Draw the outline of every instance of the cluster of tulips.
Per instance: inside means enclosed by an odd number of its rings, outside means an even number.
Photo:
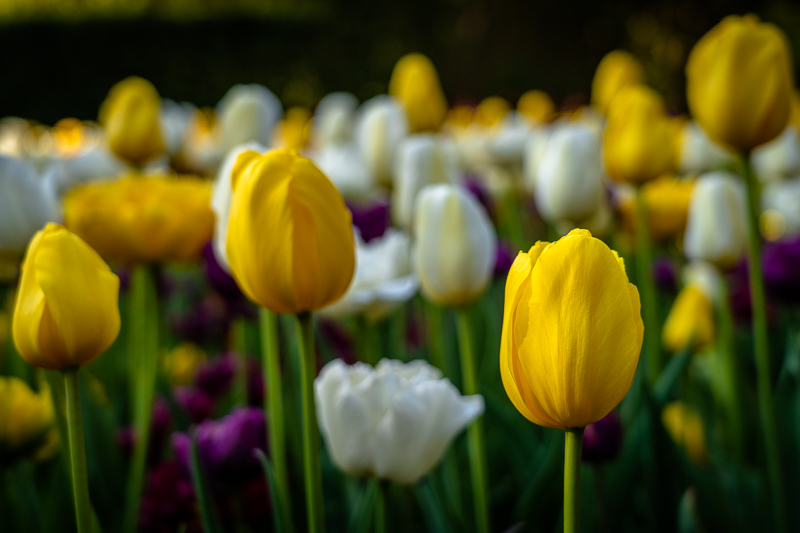
[[[12,118],[0,120],[0,286],[5,294],[0,336],[0,524],[12,531],[153,531],[418,531],[493,531],[523,523],[535,530],[578,531],[581,518],[590,530],[791,530],[786,499],[797,490],[788,473],[797,468],[800,345],[795,304],[800,300],[800,99],[794,89],[789,45],[780,30],[750,15],[726,17],[696,44],[686,63],[688,117],[670,114],[633,55],[614,50],[600,62],[591,86],[591,105],[559,110],[543,91],[527,91],[513,107],[501,97],[449,107],[432,61],[418,53],[397,62],[386,94],[362,103],[345,91],[326,95],[313,110],[287,109],[262,85],[235,85],[213,110],[163,99],[146,79],[129,78],[112,87],[95,123],[64,119],[51,128]],[[558,502],[563,460],[563,514]],[[67,493],[74,512],[58,506]]]

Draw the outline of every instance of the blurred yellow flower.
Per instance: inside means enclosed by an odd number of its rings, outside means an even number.
[[[311,131],[312,123],[312,116],[306,108],[294,107],[288,110],[276,127],[273,136],[273,146],[301,150],[305,148],[308,143]]]
[[[160,130],[159,115],[161,100],[154,86],[148,81],[138,77],[129,77],[113,86],[99,110],[99,121],[104,128],[110,149],[118,156],[140,166],[164,153],[164,144]]]
[[[166,261],[184,261],[199,257],[204,244],[210,240],[213,232],[214,216],[210,208],[211,184],[192,176],[142,176],[133,174],[117,180],[91,184],[74,190],[66,197],[64,207],[65,225],[84,239],[107,259],[127,263]]]
[[[350,214],[341,195],[330,181],[313,162],[290,149],[277,149],[263,154],[253,151],[246,151],[240,155],[232,171],[233,198],[228,229],[227,252],[232,274],[243,291],[252,300],[271,311],[293,314],[320,309],[337,301],[346,291],[353,277],[355,265],[355,246]]]
[[[543,91],[539,90],[531,90],[523,94],[517,102],[517,112],[536,123],[546,123],[551,121],[555,115],[555,105],[549,95]]]
[[[793,75],[790,48],[783,32],[774,25],[760,22],[755,15],[749,14],[742,17],[733,15],[726,17],[699,40],[690,53],[686,68],[688,105],[695,119],[713,140],[741,151],[747,151],[778,136],[785,127],[789,119],[793,89]]]
[[[475,113],[475,108],[471,105],[457,105],[450,109],[446,115],[445,124],[446,127],[453,128],[456,132],[467,129],[473,122]]]
[[[701,350],[711,344],[715,337],[714,309],[712,303],[701,290],[693,285],[687,285],[679,293],[671,309],[662,331],[662,343],[668,351],[677,352],[682,350],[691,344],[694,349]]]
[[[628,280],[623,262],[616,253],[585,230],[576,229],[555,243],[537,242],[528,253],[520,252],[510,270],[506,284],[504,316],[500,354],[501,375],[506,392],[514,405],[526,418],[539,425],[561,429],[584,427],[602,418],[618,405],[629,389],[637,367],[644,333],[638,290]]]
[[[796,88],[792,91],[791,98],[791,108],[789,120],[789,124],[800,130],[800,92]]]
[[[408,115],[409,126],[412,132],[435,131],[439,129],[447,112],[448,106],[440,84],[438,74],[432,62],[424,55],[417,53],[412,53],[404,56],[398,61],[393,70],[389,84],[389,94],[399,100],[404,106]]]
[[[670,175],[665,175],[646,183],[642,187],[647,212],[648,228],[651,238],[656,241],[660,241],[679,236],[685,231],[694,182],[690,180],[682,180]],[[635,232],[636,222],[636,197],[632,194],[624,197],[620,203],[620,212],[624,224],[631,232]]]
[[[480,102],[475,111],[475,121],[483,127],[492,128],[500,125],[511,110],[511,106],[503,97],[496,96],[486,98]]]
[[[675,443],[684,448],[689,458],[696,464],[701,464],[707,461],[708,457],[704,424],[699,414],[682,402],[676,401],[666,405],[662,412],[662,423]]]
[[[164,360],[164,369],[172,385],[178,386],[183,385],[189,385],[193,380],[197,366],[206,359],[206,354],[201,348],[192,343],[184,342],[172,349],[167,355]]]
[[[592,82],[591,95],[592,105],[603,114],[607,114],[612,101],[619,91],[626,87],[638,85],[644,83],[644,75],[641,63],[630,53],[620,50],[615,50],[605,55],[598,66]]]
[[[47,442],[48,432],[54,428],[54,411],[49,390],[44,383],[39,394],[32,391],[25,382],[15,377],[0,377],[0,457],[12,456],[26,452],[33,453]]]

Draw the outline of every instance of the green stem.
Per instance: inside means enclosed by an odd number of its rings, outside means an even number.
[[[723,362],[726,383],[725,390],[725,400],[729,430],[729,437],[734,458],[738,461],[742,461],[744,450],[744,437],[742,415],[742,409],[740,400],[739,371],[735,350],[733,318],[726,280],[722,277],[720,283],[717,306],[719,329],[719,340]]]
[[[429,330],[428,340],[429,346],[429,351],[431,363],[441,371],[445,377],[448,377],[445,354],[443,332],[442,321],[443,323],[443,311],[441,307],[432,302],[425,302],[427,313],[427,323]]]
[[[564,495],[564,533],[576,533],[580,531],[580,487],[581,453],[584,428],[570,428],[565,431]]]
[[[66,407],[70,460],[77,527],[79,533],[90,533],[92,529],[92,514],[88,483],[81,412],[78,371],[79,367],[69,367],[62,370],[66,394]]]
[[[468,429],[468,447],[472,482],[476,529],[480,533],[487,533],[489,529],[489,520],[487,490],[487,472],[483,425],[483,418],[477,418]],[[457,314],[457,326],[462,369],[463,389],[465,395],[479,394],[475,357],[471,337],[469,313],[466,309],[458,309]]]
[[[357,319],[358,331],[357,337],[360,360],[370,365],[375,366],[380,358],[379,355],[381,352],[379,332],[377,325],[370,322],[362,315]]]
[[[386,517],[386,500],[387,484],[382,480],[378,480],[377,492],[376,492],[375,515],[374,514],[375,522],[374,532],[379,533],[386,533],[387,530],[386,525],[387,520]]]
[[[641,302],[644,327],[644,348],[647,355],[647,362],[646,367],[649,386],[653,386],[660,375],[663,364],[661,354],[659,333],[660,329],[658,320],[657,305],[657,294],[652,274],[652,247],[648,229],[647,208],[642,188],[637,188],[636,206],[636,251],[637,285],[641,295]]]
[[[307,312],[296,315],[297,321],[298,342],[301,364],[301,384],[304,470],[308,531],[312,533],[324,532],[323,497],[322,493],[319,436],[314,394],[315,362],[315,356],[312,313]]]
[[[261,308],[259,317],[260,321],[264,382],[267,388],[264,407],[268,420],[270,451],[271,460],[275,468],[277,487],[286,506],[287,516],[289,516],[291,507],[288,483],[288,472],[287,465],[282,386],[276,318],[271,311]]]
[[[771,387],[771,371],[764,289],[760,257],[760,242],[758,218],[759,206],[759,199],[755,177],[751,168],[749,154],[742,154],[743,176],[746,184],[748,201],[747,211],[748,215],[748,250],[749,274],[753,319],[753,330],[755,346],[755,358],[757,373],[757,387],[760,413],[771,488],[774,517],[778,532],[786,532],[785,498],[784,499],[777,431]]]

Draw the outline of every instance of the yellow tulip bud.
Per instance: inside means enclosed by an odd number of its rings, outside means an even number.
[[[602,113],[606,114],[612,101],[619,91],[626,87],[638,85],[644,83],[644,74],[642,64],[631,54],[621,50],[615,50],[605,55],[597,67],[592,83],[591,95],[592,105]]]
[[[686,228],[689,206],[694,185],[692,180],[681,180],[669,175],[665,175],[652,181],[645,183],[642,187],[647,213],[648,231],[652,239],[656,241],[661,241],[679,236]],[[631,194],[623,199],[620,204],[620,210],[624,224],[630,231],[635,231],[636,223],[636,201],[635,196]]]
[[[691,344],[694,349],[701,350],[713,342],[715,334],[714,319],[714,311],[712,303],[701,290],[692,285],[687,285],[681,290],[672,307],[662,331],[662,342],[665,348],[672,352],[678,352]]]
[[[333,303],[343,296],[351,282],[355,267],[355,246],[350,214],[341,195],[330,181],[313,162],[290,149],[277,149],[262,155],[252,150],[242,153],[233,168],[232,181],[234,192],[228,229],[227,252],[232,274],[243,291],[252,300],[271,311],[294,314],[321,309]]]
[[[687,454],[692,461],[698,464],[706,462],[708,458],[704,425],[702,419],[698,413],[679,401],[668,403],[662,412],[662,423],[675,443],[684,448]]]
[[[45,443],[50,429],[54,426],[54,410],[49,390],[45,385],[39,393],[33,392],[25,382],[15,377],[0,377],[0,457],[7,457],[27,451],[34,452],[40,446]]]
[[[193,379],[198,365],[206,359],[206,355],[201,348],[194,344],[185,341],[177,346],[168,353],[164,360],[164,369],[169,378],[172,385],[190,385]]]
[[[196,177],[180,177],[131,175],[118,180],[96,183],[73,190],[64,201],[65,226],[85,240],[105,258],[127,263],[166,261],[184,261],[199,257],[203,247],[212,237],[214,217],[210,207],[211,184]]]
[[[663,100],[659,94],[643,85],[623,89],[611,103],[604,139],[604,145],[606,169],[610,177],[616,181],[637,184],[653,179],[670,170],[674,162],[674,142],[673,125],[667,115]]]
[[[481,101],[477,107],[475,114],[475,121],[479,124],[485,127],[490,128],[499,126],[511,110],[511,106],[504,98],[497,96],[488,97]]]
[[[536,123],[546,123],[551,121],[556,113],[555,105],[549,95],[543,91],[537,90],[531,90],[523,94],[518,101],[517,106],[517,112]]]
[[[448,111],[445,121],[445,128],[449,128],[457,133],[464,132],[473,122],[475,114],[475,108],[469,105],[465,105],[456,105]]]
[[[435,131],[439,129],[447,111],[447,103],[440,84],[438,74],[432,62],[424,55],[417,53],[413,53],[403,56],[395,66],[389,84],[389,95],[393,96],[403,103],[408,115],[409,126],[412,132]]]
[[[297,150],[301,150],[307,146],[310,135],[312,122],[312,116],[306,108],[295,107],[289,109],[286,113],[284,118],[279,122],[273,135],[273,146],[289,148]]]
[[[95,251],[79,237],[58,224],[49,224],[36,234],[30,243],[22,268],[22,272],[13,319],[13,336],[18,352],[29,364],[48,369],[57,369],[88,364],[107,349],[116,338],[120,327],[118,303],[119,279]]]
[[[783,32],[772,24],[762,23],[752,15],[726,17],[699,40],[689,55],[686,68],[688,106],[696,120],[708,134],[711,139],[740,151],[747,151],[776,137],[785,127],[789,119],[793,86],[793,76],[790,49]]]
[[[513,404],[526,418],[539,425],[561,429],[583,427],[601,419],[617,406],[629,389],[637,367],[644,333],[638,290],[628,280],[622,260],[617,254],[585,230],[576,229],[555,243],[537,242],[528,253],[520,252],[510,270],[506,284],[504,316],[500,354],[501,377],[506,391]]]
[[[106,99],[101,106],[99,114],[99,121],[105,130],[110,149],[118,156],[138,165],[142,165],[152,159],[161,155],[165,151],[159,123],[160,97],[154,86],[148,81],[138,77],[129,77],[113,86]]]

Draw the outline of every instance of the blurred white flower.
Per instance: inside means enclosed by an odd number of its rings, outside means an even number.
[[[697,123],[692,121],[687,121],[681,131],[679,145],[679,170],[683,173],[698,174],[722,168],[735,161],[735,155],[724,147],[714,143]]]
[[[489,129],[488,134],[484,140],[483,147],[493,164],[510,165],[521,164],[526,145],[532,129],[528,121],[515,112],[509,112],[497,129]]]
[[[542,161],[547,150],[547,145],[553,130],[553,126],[533,129],[527,139],[523,154],[523,179],[526,189],[535,195],[537,176]]]
[[[456,436],[484,412],[484,401],[481,395],[462,396],[449,380],[443,379],[440,371],[420,359],[405,364],[399,361],[382,359],[375,369],[361,362],[348,366],[341,359],[335,359],[324,367],[315,381],[316,404],[320,428],[334,463],[345,472],[354,476],[376,476],[396,483],[415,484],[440,462],[446,450]]]
[[[235,85],[227,92],[217,105],[217,118],[221,135],[221,148],[224,153],[241,144],[249,142],[255,142],[268,146],[274,129],[282,115],[282,106],[279,99],[264,86],[256,84],[249,85]]]
[[[357,98],[349,92],[333,92],[322,98],[316,107],[313,124],[313,144],[318,150],[332,144],[338,145],[351,143],[353,136],[355,114],[358,104]]]
[[[391,227],[383,236],[366,243],[357,234],[356,247],[356,269],[352,283],[345,295],[335,303],[320,312],[325,315],[335,317],[345,317],[363,313],[368,320],[375,322],[385,317],[395,309],[415,295],[419,286],[419,281],[413,270],[411,259],[411,241],[408,235]]]
[[[61,158],[53,162],[45,171],[45,179],[51,181],[51,187],[58,196],[63,196],[73,188],[92,181],[115,178],[126,170],[126,164],[114,155],[103,142],[82,153],[70,158]]]
[[[385,95],[379,95],[364,103],[359,111],[356,124],[356,141],[365,164],[378,183],[386,186],[392,182],[395,155],[399,143],[409,132],[408,120],[404,109],[396,99]]]
[[[771,241],[800,235],[800,177],[792,179],[784,180],[769,183],[763,187],[761,198],[761,206],[764,212],[762,216],[762,231],[767,229]],[[765,228],[764,221],[776,227]]]
[[[771,141],[755,148],[752,152],[751,159],[756,176],[762,181],[769,182],[795,177],[800,173],[800,140],[797,129],[790,124],[780,135]]]
[[[171,155],[178,153],[182,147],[190,124],[197,110],[195,106],[188,102],[184,102],[178,103],[169,99],[164,99],[161,103],[159,121],[166,152]]]
[[[719,304],[723,280],[719,269],[707,262],[699,260],[691,261],[682,268],[682,278],[684,286],[692,285],[698,288],[710,302]]]
[[[312,157],[319,167],[328,177],[344,197],[349,199],[362,200],[370,198],[375,190],[375,184],[373,178],[363,160],[357,146],[353,143],[339,144],[331,143],[324,146],[313,154]]]

